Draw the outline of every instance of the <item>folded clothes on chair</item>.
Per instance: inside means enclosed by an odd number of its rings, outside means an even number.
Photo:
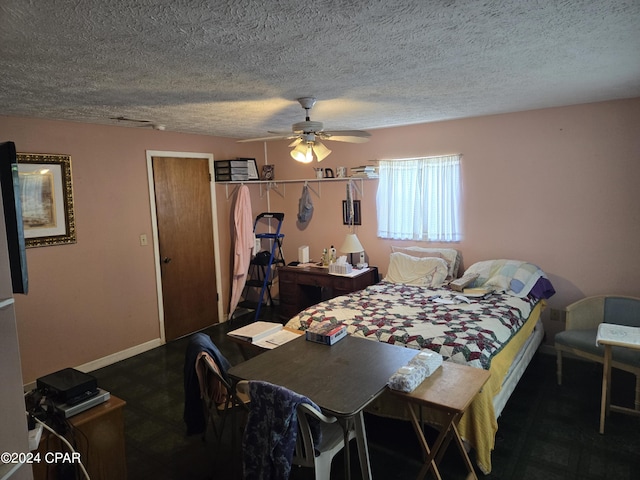
[[[308,398],[290,390],[284,387],[261,381],[249,381],[251,408],[247,421],[243,438],[243,468],[245,480],[277,480],[289,478],[298,429],[297,406],[305,402],[320,411],[318,406]],[[319,444],[321,440],[321,432],[319,423],[310,421],[310,425],[314,439],[314,444]]]
[[[219,375],[224,378],[217,363],[207,352],[201,352],[197,357],[195,366],[200,388],[200,394],[202,399],[207,398],[211,399],[217,405],[223,405],[227,400],[227,389],[220,379],[213,374],[210,369],[213,369]]]

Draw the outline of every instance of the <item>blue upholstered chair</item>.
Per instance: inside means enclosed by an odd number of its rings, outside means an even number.
[[[597,328],[601,322],[636,327],[640,327],[640,298],[627,296],[605,295],[598,295],[584,298],[566,307],[566,330],[555,335],[555,346],[557,353],[557,384],[562,385],[562,356],[564,352],[602,364],[604,359],[604,347],[596,345]],[[640,411],[640,351],[626,348],[613,346],[612,351],[612,367],[632,373],[636,376],[635,409]]]

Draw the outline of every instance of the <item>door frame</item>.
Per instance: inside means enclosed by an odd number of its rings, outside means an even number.
[[[151,212],[153,245],[156,277],[156,286],[158,302],[160,337],[162,344],[166,343],[164,323],[164,313],[161,269],[156,205],[152,158],[157,157],[191,158],[206,159],[208,160],[210,178],[213,179],[214,171],[214,159],[213,154],[204,153],[147,150],[146,152]],[[218,315],[219,321],[223,320],[223,307],[221,286],[220,253],[219,231],[218,227],[216,194],[214,182],[210,180],[210,193],[212,212],[213,235],[217,301]]]

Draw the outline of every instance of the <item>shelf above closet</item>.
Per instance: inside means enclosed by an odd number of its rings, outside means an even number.
[[[354,182],[356,188],[362,196],[363,194],[363,186],[365,180],[377,180],[377,178],[359,177],[342,177],[338,178],[322,178],[300,179],[278,180],[258,180],[236,181],[222,181],[214,182],[218,185],[225,185],[226,197],[229,198],[229,185],[235,186],[231,194],[232,195],[238,185],[254,185],[258,184],[260,187],[260,196],[263,197],[263,184],[265,187],[266,192],[273,190],[284,198],[286,194],[286,184],[294,183],[295,184],[310,184],[315,183],[317,187],[317,191],[310,187],[313,192],[319,197],[321,192],[321,184],[325,182]],[[360,184],[359,188],[356,182]],[[280,189],[279,185],[283,186]]]

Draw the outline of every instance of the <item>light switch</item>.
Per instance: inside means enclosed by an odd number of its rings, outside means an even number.
[[[145,234],[141,234],[140,237],[140,244],[141,246],[145,246],[148,245],[147,235]]]

